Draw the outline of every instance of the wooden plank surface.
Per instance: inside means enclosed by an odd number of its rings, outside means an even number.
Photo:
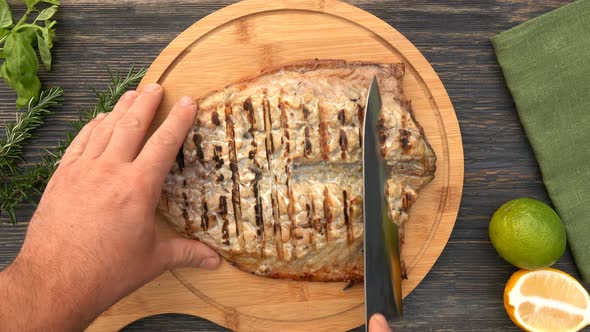
[[[489,39],[492,35],[570,2],[565,0],[551,0],[540,2],[513,0],[441,1],[437,0],[393,1],[351,0],[347,1],[378,16],[396,28],[420,49],[440,76],[453,102],[461,126],[465,152],[465,186],[459,217],[449,243],[433,269],[405,301],[405,322],[396,325],[397,330],[411,331],[440,330],[462,331],[487,330],[517,331],[505,314],[502,304],[502,292],[505,282],[514,269],[497,256],[488,239],[487,227],[490,216],[502,203],[513,198],[526,196],[548,201],[537,164],[519,123],[513,103],[503,81]],[[200,18],[235,1],[168,1],[164,4],[155,0],[65,2],[58,16],[58,40],[56,44],[54,72],[41,75],[47,85],[63,86],[66,90],[66,102],[58,114],[50,117],[46,126],[38,131],[39,137],[27,151],[28,160],[34,161],[41,149],[53,147],[62,136],[69,120],[75,119],[80,110],[92,104],[94,99],[90,87],[101,88],[108,82],[106,65],[112,69],[126,71],[131,63],[147,67],[162,49],[178,34]],[[127,327],[124,331],[223,331],[217,325],[198,318],[179,315],[161,315],[139,321]],[[0,267],[6,266],[17,255],[27,226],[24,222],[16,226],[0,225]],[[14,117],[14,94],[2,84],[0,88],[0,122]],[[555,266],[576,275],[569,252]],[[25,222],[33,211],[33,207],[24,207],[19,216]],[[24,9],[19,2],[11,1],[17,8]]]

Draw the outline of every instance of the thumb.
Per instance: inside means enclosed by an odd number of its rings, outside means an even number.
[[[369,332],[390,332],[392,331],[387,322],[384,316],[380,314],[375,314],[370,318],[369,325]]]
[[[169,269],[181,267],[194,267],[208,269],[214,269],[218,267],[221,261],[219,255],[213,250],[204,244],[196,240],[180,238],[170,239],[168,243],[170,250],[170,254],[167,260]]]

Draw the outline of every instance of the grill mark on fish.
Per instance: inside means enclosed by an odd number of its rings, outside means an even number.
[[[249,132],[252,133],[254,132],[254,127],[256,123],[256,120],[254,114],[254,108],[252,102],[252,100],[249,96],[243,103],[243,108],[247,113],[247,118],[250,125]]]
[[[302,228],[308,228],[312,227],[313,223],[312,218],[312,214],[311,207],[309,203],[306,203],[305,206],[306,210],[306,214],[308,221],[306,224],[302,225]]]
[[[182,210],[182,214],[185,221],[185,231],[189,232],[191,230],[189,216],[188,211],[186,207],[183,207]]]
[[[232,115],[233,115],[233,110],[230,105],[226,105],[224,112],[226,125],[226,136],[228,139],[228,151],[231,174],[232,186],[231,200],[234,213],[234,219],[236,234],[238,237],[238,241],[241,251],[245,251],[245,242],[243,233],[241,200],[240,191],[240,181],[237,163],[237,154],[235,140],[235,127]],[[219,182],[223,181],[224,177],[221,173],[218,178]]]
[[[411,132],[405,129],[401,129],[399,130],[400,136],[400,144],[402,148],[402,150],[404,154],[408,154],[409,153],[411,149],[411,145],[409,141],[410,135],[411,137]]]
[[[324,219],[325,221],[323,227],[324,225],[324,230],[326,241],[327,242],[331,241],[330,240],[330,233],[332,221],[333,221],[332,202],[328,188],[329,187],[324,187],[323,196],[323,205]]]
[[[255,137],[255,127],[256,121],[254,112],[254,108],[250,96],[243,103],[243,108],[247,113],[247,119],[250,125],[250,127],[248,130],[249,135],[252,139],[251,144],[252,148],[249,152],[249,159],[254,159],[258,151],[257,149],[257,145]]]
[[[362,105],[358,104],[357,105],[357,113],[359,126],[358,131],[359,129],[359,146],[363,147],[363,134],[364,114],[364,108]]]
[[[275,247],[277,254],[279,260],[284,260],[284,256],[281,235],[282,231],[280,227],[280,215],[278,207],[278,195],[276,186],[277,182],[277,177],[274,173],[273,164],[273,157],[275,150],[274,142],[272,132],[272,120],[270,103],[267,97],[265,96],[262,102],[262,106],[264,114],[264,127],[266,136],[265,139],[265,148],[270,178],[275,180],[270,182],[271,191],[270,196],[271,200],[272,220],[266,220],[272,230],[273,239],[275,243]]]
[[[345,111],[346,110],[342,109],[338,112],[338,119],[343,127],[346,123],[346,118]]]
[[[259,193],[259,182],[262,175],[258,170],[252,169],[255,174],[252,187],[253,188],[253,192],[255,199],[255,204],[254,208],[255,212],[255,220],[257,227],[257,236],[261,242],[264,240],[264,223],[262,211],[262,204],[261,199]]]
[[[270,159],[272,154],[271,149],[272,141],[271,143],[272,136],[271,131],[270,108],[271,107],[267,107],[268,99],[264,98],[262,103],[263,107],[264,126],[265,136],[265,147],[266,157],[268,165],[268,170],[271,171],[271,163]]]
[[[289,132],[288,115],[286,109],[286,102],[283,102],[281,97],[279,100],[279,108],[281,111],[281,118],[280,116],[281,125],[283,129],[283,136],[285,147],[285,151],[284,156],[286,157],[289,155],[290,151],[290,141]]]
[[[273,220],[270,220],[272,227],[273,235],[275,243],[275,246],[279,260],[284,260],[284,255],[282,241],[282,231],[280,225],[280,212],[278,206],[278,194],[275,185],[272,185],[271,196],[271,206],[272,210]],[[275,174],[275,183],[278,181]]]
[[[305,107],[302,103],[302,110],[304,118],[306,122],[306,124],[304,130],[305,137],[304,138],[304,157],[308,157],[312,152],[312,147],[310,139],[310,128],[308,124],[309,124],[309,116],[310,112],[306,105]]]
[[[220,196],[219,199],[219,213],[223,221],[222,228],[222,233],[221,231],[222,236],[223,244],[228,245],[230,244],[229,237],[229,222],[227,216],[228,212],[227,205],[227,200],[226,196]]]
[[[196,147],[196,153],[197,157],[201,164],[204,164],[204,155],[201,144],[202,144],[203,138],[201,134],[197,133],[196,132],[193,136],[193,141]]]
[[[308,108],[304,105],[302,105],[302,109],[303,115],[305,120],[309,120],[308,119],[310,112]]]
[[[310,233],[310,242],[313,248],[315,249],[317,248],[316,241],[317,243],[316,237],[317,239],[317,231],[316,222],[319,220],[316,220],[315,215],[315,207],[314,198],[313,194],[310,194],[309,199],[311,203],[311,206],[310,204],[306,204],[308,223],[310,227],[312,230]],[[308,227],[303,227],[306,228]]]
[[[184,153],[183,148],[181,147],[176,157],[176,162],[178,165],[180,173],[181,172],[182,172],[185,166]]]
[[[352,222],[351,224],[350,219],[348,201],[348,195],[347,190],[343,190],[343,207],[344,223],[346,228],[347,240],[347,241],[350,246],[352,244],[354,239],[353,240]]]
[[[219,183],[223,182],[225,178],[223,174],[219,174],[216,180],[217,183]]]
[[[348,144],[348,140],[346,134],[344,130],[340,129],[339,134],[339,143],[341,150],[341,158],[344,160],[346,160],[347,156]]]
[[[264,129],[266,133],[266,141],[265,139],[266,146],[267,160],[275,151],[274,140],[272,134],[272,122],[271,109],[269,100],[265,97],[262,102],[264,115]],[[270,160],[269,162],[269,168],[270,166]]]
[[[205,231],[207,231],[209,227],[209,216],[207,203],[204,197],[202,200],[202,205],[203,211],[201,217],[201,228]]]
[[[319,105],[318,113],[319,117],[319,135],[320,155],[323,160],[328,160],[329,158],[328,133],[328,124],[325,118],[326,117],[325,110],[323,106]]]
[[[189,205],[189,201],[186,192],[182,192],[182,196],[184,203],[184,207],[182,208],[182,212],[183,218],[185,222],[185,231],[189,232],[191,229],[191,223],[188,211]],[[186,182],[183,182],[184,186],[185,188],[186,186]]]
[[[224,163],[224,159],[220,157],[222,151],[222,147],[217,145],[216,147],[215,145],[214,152],[213,160],[215,163],[215,167],[216,169],[220,169],[222,168]]]
[[[212,114],[212,123],[216,126],[220,126],[221,122],[220,121],[219,115],[217,111],[213,111]]]
[[[304,157],[308,157],[312,152],[312,147],[310,139],[310,129],[307,125],[304,130],[305,138],[304,145]]]
[[[262,176],[260,163],[255,158],[258,152],[258,146],[256,140],[255,129],[254,127],[256,123],[255,112],[252,102],[252,100],[249,96],[243,103],[243,107],[247,114],[247,118],[250,125],[248,132],[252,138],[251,143],[252,149],[249,153],[249,156],[252,162],[252,166],[249,168],[255,175],[251,185],[255,201],[254,210],[256,229],[256,238],[260,249],[259,256],[264,257],[265,240],[264,223],[262,201],[260,196],[259,183]],[[263,119],[267,118],[263,113]],[[236,172],[238,167],[236,163]]]

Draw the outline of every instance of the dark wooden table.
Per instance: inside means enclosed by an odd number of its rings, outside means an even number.
[[[499,206],[510,199],[525,196],[548,201],[538,166],[518,119],[515,108],[496,61],[489,37],[570,2],[566,0],[482,0],[448,1],[432,0],[402,1],[350,0],[349,2],[378,16],[401,32],[420,49],[441,77],[454,104],[461,128],[465,153],[465,187],[459,217],[448,245],[432,270],[420,285],[405,299],[405,322],[396,325],[398,331],[446,330],[451,331],[518,331],[507,317],[502,304],[503,288],[514,268],[498,257],[489,240],[487,230],[490,217]],[[48,86],[61,86],[65,88],[65,105],[38,131],[39,137],[27,150],[27,160],[36,161],[42,149],[53,147],[63,137],[69,121],[76,119],[79,111],[93,104],[95,98],[89,88],[103,88],[108,81],[107,69],[127,71],[131,64],[147,67],[170,41],[195,21],[235,1],[82,0],[73,2],[63,1],[58,18],[58,41],[54,49],[54,73],[42,73],[42,81]],[[163,315],[144,319],[127,327],[124,331],[210,331],[225,330],[212,323],[199,318],[180,315]],[[33,207],[24,205],[19,214],[21,223],[15,226],[0,224],[0,269],[10,263],[19,251]],[[1,83],[0,88],[0,120],[13,119],[15,95]],[[571,256],[568,252],[555,266],[577,276]],[[18,8],[22,11],[23,5],[15,1],[10,1]]]

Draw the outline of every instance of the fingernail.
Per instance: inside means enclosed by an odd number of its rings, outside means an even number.
[[[123,98],[126,100],[131,100],[135,99],[138,95],[138,92],[133,90],[132,91],[128,91],[124,94]]]
[[[99,113],[95,118],[96,120],[100,120],[105,118],[107,115],[107,113]]]
[[[208,257],[202,260],[199,267],[201,268],[208,269],[214,269],[220,264],[220,260],[218,256],[213,256],[215,257]]]
[[[161,87],[159,84],[155,83],[150,83],[144,87],[142,91],[149,92],[153,92],[158,91],[162,88]]]
[[[194,99],[188,96],[184,96],[179,100],[179,104],[182,106],[193,106],[195,103]]]
[[[369,325],[371,331],[375,330],[376,331],[391,331],[391,330],[384,316],[380,314],[375,314],[371,317]]]

